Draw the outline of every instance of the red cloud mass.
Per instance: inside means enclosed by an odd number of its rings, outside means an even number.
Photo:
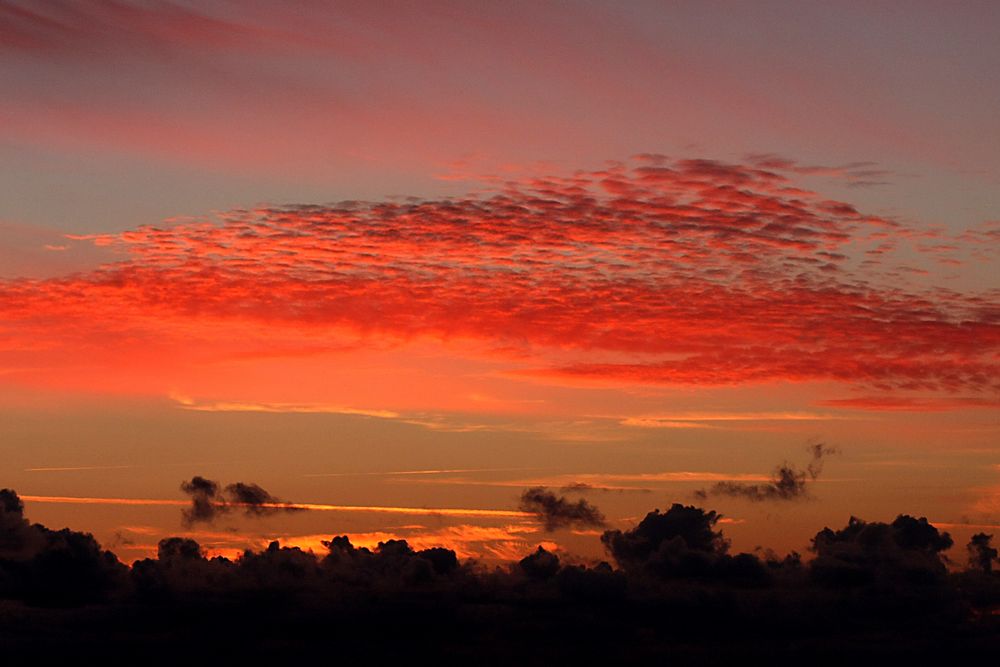
[[[900,241],[928,238],[894,220],[862,214],[849,204],[825,199],[789,181],[797,166],[772,160],[770,167],[644,156],[597,171],[505,182],[492,194],[453,199],[339,203],[231,211],[211,220],[146,227],[87,240],[122,251],[124,259],[87,273],[46,280],[8,280],[0,284],[0,361],[7,379],[54,386],[75,366],[155,369],[209,358],[220,351],[247,356],[300,355],[380,341],[395,344],[421,339],[444,344],[471,341],[497,355],[531,362],[516,372],[537,378],[669,384],[727,385],[776,381],[834,381],[869,390],[915,390],[985,396],[1000,389],[1000,311],[996,291],[971,293],[906,282],[891,258]],[[957,240],[951,263],[994,252],[966,239]],[[907,261],[922,261],[918,250]]]

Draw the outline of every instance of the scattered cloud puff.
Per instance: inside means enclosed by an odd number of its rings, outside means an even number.
[[[199,476],[195,476],[189,481],[181,483],[181,490],[191,498],[191,506],[182,511],[183,523],[188,526],[201,522],[212,522],[219,516],[234,510],[240,510],[248,517],[261,517],[280,512],[289,512],[302,511],[304,508],[280,500],[255,483],[236,482],[223,487],[218,482]]]
[[[441,200],[361,202],[230,211],[213,220],[148,227],[86,238],[125,257],[91,272],[47,280],[10,280],[0,283],[1,359],[6,378],[58,382],[59,370],[87,364],[141,368],[146,376],[174,373],[178,363],[287,355],[305,357],[334,350],[381,349],[420,340],[460,351],[465,346],[512,365],[505,377],[568,384],[601,382],[715,386],[782,381],[831,381],[866,390],[962,395],[962,406],[973,406],[1000,389],[1000,318],[996,290],[970,293],[920,286],[921,276],[902,277],[892,253],[901,243],[933,237],[802,189],[769,158],[745,164],[645,156],[630,164],[613,163],[603,170],[501,182],[493,194]],[[983,241],[983,233],[959,241],[970,248]]]
[[[521,510],[535,515],[543,524],[548,532],[566,528],[596,528],[605,526],[605,518],[603,514],[598,508],[582,498],[575,501],[569,500],[563,496],[559,496],[543,487],[531,487],[522,493],[519,506]]]

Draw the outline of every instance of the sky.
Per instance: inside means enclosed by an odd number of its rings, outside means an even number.
[[[34,521],[88,530],[127,561],[151,554],[164,535],[192,535],[212,552],[227,554],[274,539],[311,548],[342,532],[362,546],[397,537],[483,559],[520,559],[538,545],[584,558],[603,557],[596,525],[548,526],[519,500],[531,486],[596,505],[615,529],[676,501],[712,506],[736,548],[805,552],[816,529],[856,516],[885,521],[903,512],[926,517],[957,536],[1000,528],[1000,97],[997,3],[743,2],[148,2],[0,1],[0,486],[17,489]],[[310,507],[301,512],[223,513],[210,521],[184,521],[192,477],[259,484],[277,499]],[[781,464],[801,482],[790,495],[769,493]]]

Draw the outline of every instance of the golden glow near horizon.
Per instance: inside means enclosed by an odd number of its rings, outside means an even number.
[[[373,506],[335,505],[316,503],[260,503],[252,505],[232,501],[228,506],[236,508],[250,507],[283,510],[305,510],[327,512],[363,512],[414,515],[469,517],[488,517],[519,518],[532,517],[529,513],[511,510],[447,508],[433,508]],[[71,504],[157,506],[173,506],[182,507],[190,505],[188,501],[164,499],[80,497],[60,496],[42,496],[22,494],[21,499],[30,502]]]

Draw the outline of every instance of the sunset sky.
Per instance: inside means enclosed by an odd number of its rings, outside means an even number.
[[[150,554],[164,535],[190,535],[216,554],[277,540],[309,548],[345,532],[360,546],[395,537],[484,559],[519,559],[540,544],[587,559],[603,556],[597,528],[555,529],[518,508],[522,491],[537,486],[597,505],[614,528],[675,502],[696,503],[722,512],[722,527],[738,549],[805,550],[816,529],[858,516],[884,522],[903,512],[926,517],[964,544],[971,532],[1000,529],[1000,8],[997,2],[221,2],[0,0],[0,486],[18,490],[32,520],[89,531],[127,562]],[[257,516],[228,512],[212,522],[184,523],[181,483],[198,475],[223,483],[248,482],[306,510]],[[805,472],[814,451],[825,452],[803,495],[762,500],[716,491],[718,482],[766,486],[778,464]]]

